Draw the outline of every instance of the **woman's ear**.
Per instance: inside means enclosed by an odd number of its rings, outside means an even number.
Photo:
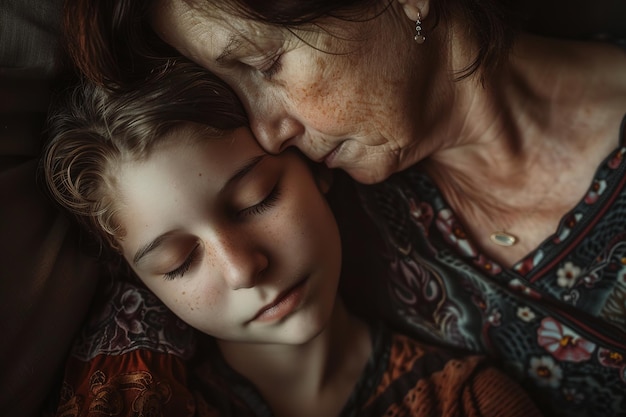
[[[429,10],[429,6],[430,0],[397,0],[403,9],[408,19],[415,21],[419,19],[423,20],[428,14]]]

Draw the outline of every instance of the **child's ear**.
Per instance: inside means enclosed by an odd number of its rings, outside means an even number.
[[[333,175],[331,170],[324,165],[318,164],[313,168],[313,174],[320,190],[325,195],[330,189],[333,183]]]

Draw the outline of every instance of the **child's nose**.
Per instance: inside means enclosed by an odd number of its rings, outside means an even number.
[[[268,266],[268,258],[259,249],[254,247],[250,242],[246,242],[244,239],[221,238],[211,246],[211,250],[214,264],[222,277],[229,287],[234,290],[254,287],[257,283],[260,275]]]

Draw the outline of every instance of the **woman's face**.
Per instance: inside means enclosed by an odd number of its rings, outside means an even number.
[[[302,156],[293,151],[274,156],[263,151],[248,129],[239,129],[231,136],[217,139],[201,136],[199,130],[191,127],[174,132],[143,161],[124,161],[116,172],[116,184],[120,204],[118,217],[126,234],[120,241],[124,256],[142,281],[177,315],[192,326],[221,340],[236,342],[299,344],[311,340],[326,326],[334,306],[341,266],[341,251],[339,234],[335,220],[322,192],[327,185],[319,184]]]
[[[414,60],[414,44],[411,40],[412,24],[396,4],[379,17],[359,23],[343,23],[343,30],[329,22],[311,30],[300,29],[294,32],[262,24],[216,10],[210,10],[211,5],[204,4],[193,7],[183,0],[161,0],[153,19],[153,25],[160,36],[186,56],[220,76],[233,87],[244,103],[251,119],[251,126],[258,141],[268,152],[277,153],[290,146],[295,146],[314,161],[323,162],[330,167],[344,169],[355,179],[368,183],[380,181],[411,163],[406,155],[414,152],[410,146],[416,134],[414,116],[422,105],[416,92],[417,69]]]

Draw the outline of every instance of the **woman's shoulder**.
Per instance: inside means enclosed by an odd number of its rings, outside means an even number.
[[[484,356],[471,354],[461,351],[426,344],[401,334],[396,333],[391,336],[388,368],[364,411],[364,415],[384,415],[391,410],[401,410],[413,416],[454,415],[460,405],[467,410],[473,410],[480,415],[534,416],[539,414],[536,408],[518,384],[506,376],[488,361]]]

